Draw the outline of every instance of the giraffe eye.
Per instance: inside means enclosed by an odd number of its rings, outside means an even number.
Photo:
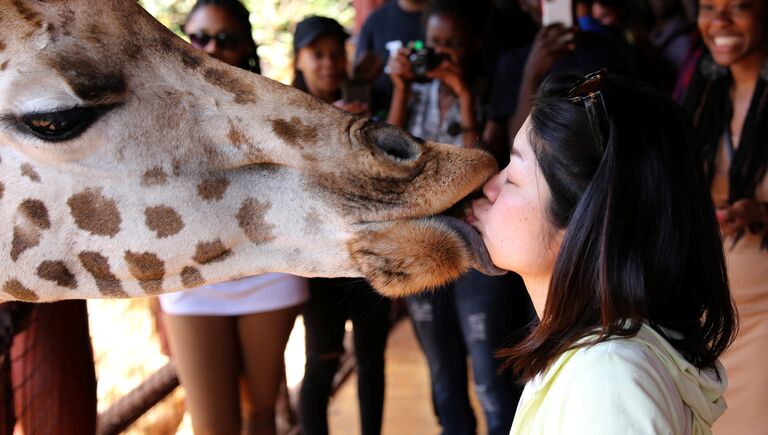
[[[77,107],[59,111],[24,115],[20,119],[30,132],[40,139],[48,141],[62,141],[74,138],[90,126],[99,116],[105,112],[106,107]]]

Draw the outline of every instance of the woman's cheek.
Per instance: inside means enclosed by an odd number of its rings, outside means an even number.
[[[486,216],[485,214],[484,231],[483,236],[491,258],[495,265],[502,268],[507,269],[511,266],[510,259],[514,254],[514,247],[510,241],[514,239],[514,229],[509,220],[500,210],[496,210],[492,208]]]

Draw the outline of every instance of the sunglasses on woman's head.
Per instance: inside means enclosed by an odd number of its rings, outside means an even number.
[[[607,131],[608,125],[608,115],[603,95],[603,79],[608,70],[604,68],[600,70],[586,75],[582,81],[581,81],[569,91],[567,99],[574,104],[583,104],[585,108],[592,133],[598,148],[602,154],[605,150],[605,140],[606,136],[602,132]]]
[[[188,34],[188,36],[192,45],[198,48],[204,48],[209,44],[211,40],[215,40],[218,47],[222,49],[231,49],[236,48],[241,41],[240,37],[234,34],[226,32],[219,32],[214,35],[210,35],[202,31],[199,31]]]

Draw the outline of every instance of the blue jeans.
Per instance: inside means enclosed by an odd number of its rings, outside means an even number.
[[[475,390],[486,417],[489,435],[508,434],[522,389],[509,372],[497,373],[502,362],[494,356],[497,349],[510,346],[514,337],[519,337],[521,329],[526,327],[535,316],[530,299],[519,276],[511,273],[501,277],[489,277],[473,271],[462,276],[454,283],[435,292],[428,292],[408,297],[406,302],[418,338],[429,364],[434,408],[444,435],[476,433],[476,420],[469,401],[467,355],[471,356]]]

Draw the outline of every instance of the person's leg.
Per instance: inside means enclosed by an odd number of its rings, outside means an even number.
[[[275,422],[275,404],[284,370],[284,351],[300,307],[296,306],[274,311],[238,316],[238,327],[242,352],[244,381],[246,398],[243,402],[244,420],[244,434],[274,435],[276,431]]]
[[[407,297],[406,302],[419,342],[426,356],[430,371],[433,403],[443,434],[475,434],[476,420],[469,401],[466,353],[454,303],[453,294],[451,287],[446,287],[433,292],[427,292]]]
[[[379,294],[367,283],[363,283],[350,287],[350,296],[349,313],[353,323],[355,353],[357,362],[358,384],[358,396],[360,412],[362,435],[377,435],[381,433],[383,413],[385,388],[384,355],[389,329],[391,300]]]
[[[96,382],[92,349],[90,339],[86,301],[73,300],[45,304],[34,305],[30,315],[27,328],[15,337],[11,351],[12,372],[16,414],[25,434],[30,435],[56,433],[65,435],[96,434]]]
[[[306,331],[306,362],[304,378],[301,386],[300,411],[303,435],[328,435],[327,406],[334,376],[338,367],[339,359],[343,351],[343,339],[346,316],[338,300],[338,295],[333,286],[335,280],[327,279],[310,279],[310,298],[302,310]]]
[[[516,335],[530,320],[530,313],[515,304],[530,304],[521,279],[513,274],[497,277],[487,276],[472,270],[455,282],[455,298],[465,342],[472,361],[475,391],[486,415],[489,435],[508,435],[522,388],[515,381],[511,372],[499,374],[499,369],[503,361],[495,357],[495,352],[499,349],[511,345]],[[526,318],[520,318],[520,313],[525,314]]]
[[[186,404],[191,417],[195,435],[222,434],[239,434],[241,430],[240,403],[239,397],[240,357],[236,318],[229,316],[180,316],[164,314],[164,322],[169,340],[173,360],[180,382],[186,393]]]

